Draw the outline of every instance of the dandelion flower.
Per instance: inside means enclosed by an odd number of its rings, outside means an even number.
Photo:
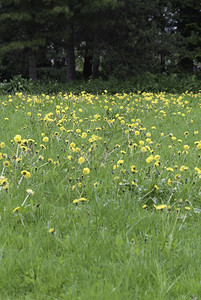
[[[13,208],[13,213],[18,211],[20,208],[20,206],[16,207],[14,210]]]
[[[153,161],[154,157],[152,154],[151,156],[149,156],[146,160],[147,163],[151,163]]]
[[[87,201],[87,199],[83,197],[78,200],[83,203]]]
[[[17,135],[14,137],[14,141],[17,143],[20,143],[21,141],[21,135]]]
[[[5,147],[5,143],[3,142],[0,143],[0,148],[4,148]]]
[[[88,168],[84,168],[83,170],[83,174],[86,175],[88,175],[90,173],[90,169]]]
[[[79,165],[80,164],[83,164],[85,162],[85,158],[84,157],[80,157],[78,160]]]
[[[21,175],[23,175],[26,179],[27,177],[27,179],[31,177],[31,173],[25,170],[23,170],[22,172],[21,170]]]
[[[118,162],[117,160],[117,165],[123,165],[124,161],[125,160],[119,160]]]
[[[162,210],[168,206],[163,204],[161,205],[157,205],[159,206],[154,205],[155,209],[158,210]]]
[[[177,180],[181,179],[181,175],[180,174],[176,174],[175,177],[176,181]]]
[[[4,161],[3,163],[4,167],[9,167],[10,165],[9,161]]]
[[[133,173],[137,173],[138,171],[136,169],[135,165],[132,165],[131,168],[131,172]]]
[[[81,136],[84,140],[87,136],[87,133],[83,132]]]
[[[75,199],[74,198],[73,203],[77,205],[79,203],[79,199]]]

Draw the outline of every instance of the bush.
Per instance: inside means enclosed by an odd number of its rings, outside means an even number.
[[[84,91],[88,93],[100,94],[107,90],[110,94],[118,93],[122,93],[139,92],[137,91],[146,92],[151,92],[156,93],[160,92],[181,93],[187,91],[197,93],[201,88],[201,80],[198,76],[194,75],[183,77],[176,75],[178,74],[168,75],[165,74],[161,75],[155,75],[148,73],[136,76],[123,81],[116,79],[118,78],[111,77],[106,81],[102,79],[91,79],[87,81],[79,80],[74,81],[69,83],[65,83],[59,82],[55,80],[42,80],[33,82],[32,80],[28,80],[21,77],[21,75],[16,76],[9,82],[4,81],[0,86],[0,93],[2,94],[19,92],[20,91],[26,92],[34,94],[39,94],[43,93],[50,94],[54,93],[56,94],[60,92],[66,93],[71,92],[78,94]]]

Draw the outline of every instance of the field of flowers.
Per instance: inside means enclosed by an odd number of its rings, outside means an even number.
[[[0,97],[0,231],[1,235],[0,248],[0,295],[5,299],[201,299],[200,245],[201,235],[200,228],[201,192],[201,94],[184,93],[180,95],[143,93],[109,95],[106,90],[102,95],[94,95],[83,92],[79,95],[60,93],[56,95],[31,95],[19,93]]]

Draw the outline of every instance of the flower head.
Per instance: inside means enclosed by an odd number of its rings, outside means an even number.
[[[33,195],[34,193],[35,192],[31,189],[27,189],[26,191],[28,195]]]
[[[157,205],[159,206],[154,205],[155,209],[158,210],[162,210],[168,206],[163,204],[161,205]]]
[[[79,165],[80,164],[83,164],[85,162],[85,158],[84,157],[80,157],[78,160]]]
[[[20,206],[16,207],[14,210],[13,208],[13,213],[18,211],[20,208]]]
[[[83,170],[83,174],[86,175],[88,175],[90,173],[90,169],[88,168],[84,168]]]
[[[14,140],[16,143],[20,143],[21,141],[21,135],[17,134],[19,135],[16,135],[14,138]]]

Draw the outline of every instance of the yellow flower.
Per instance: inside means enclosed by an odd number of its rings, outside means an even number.
[[[124,160],[119,160],[118,162],[117,160],[117,165],[122,165],[124,162]]]
[[[154,189],[157,190],[159,190],[159,187],[156,185],[154,185]]]
[[[4,148],[5,147],[5,143],[3,142],[0,143],[0,148]]]
[[[20,206],[16,207],[14,210],[13,208],[13,212],[17,212],[20,208]]]
[[[20,143],[21,141],[21,135],[17,135],[14,137],[14,141],[17,143]]]
[[[200,150],[201,148],[201,143],[197,144],[197,149]]]
[[[49,138],[48,137],[44,137],[43,140],[43,142],[48,142]]]
[[[158,210],[162,210],[168,206],[166,205],[162,205],[164,204],[160,205],[157,205],[159,206],[154,205],[155,209]]]
[[[188,211],[192,208],[189,207],[185,207],[185,210]]]
[[[69,148],[74,148],[75,147],[75,143],[73,142],[71,142]]]
[[[39,146],[44,150],[46,150],[46,146],[42,144]]]
[[[188,145],[184,145],[184,150],[188,150],[189,148],[189,146]]]
[[[181,175],[180,174],[176,174],[175,177],[176,181],[177,180],[181,179]]]
[[[79,199],[78,200],[83,203],[87,201],[87,199],[83,197]]]
[[[75,199],[74,201],[73,199],[73,203],[77,205],[79,203],[79,199]]]
[[[31,177],[31,173],[25,170],[23,170],[22,172],[21,170],[21,175],[23,175],[26,179],[27,177],[27,179]]]
[[[131,168],[131,172],[133,173],[137,173],[138,171],[136,169],[135,165],[132,165]]]
[[[189,169],[187,166],[182,165],[180,168],[180,170],[181,172]]]
[[[9,167],[10,165],[9,161],[4,161],[3,164],[5,167]]]
[[[81,137],[83,138],[83,139],[87,137],[87,133],[83,132]]]
[[[83,164],[85,162],[85,158],[84,157],[80,157],[78,160],[79,165],[80,164]]]
[[[154,157],[152,154],[151,156],[149,156],[146,160],[147,163],[151,163],[153,161]]]
[[[168,185],[171,186],[171,179],[169,177],[168,181]]]
[[[83,174],[86,175],[88,175],[90,173],[90,169],[88,168],[84,168],[83,170]]]
[[[50,228],[49,231],[49,233],[54,233],[55,229],[54,231],[54,228]]]
[[[146,209],[147,207],[146,203],[145,205],[142,206],[143,209]]]

